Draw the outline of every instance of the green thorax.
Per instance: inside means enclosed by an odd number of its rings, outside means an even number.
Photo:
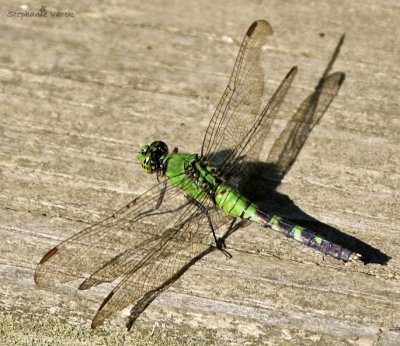
[[[190,196],[196,199],[198,199],[207,195],[212,198],[217,186],[223,182],[215,176],[216,170],[213,166],[207,165],[198,158],[198,155],[194,154],[176,153],[172,153],[166,157],[164,164],[167,167],[165,173],[170,183],[179,187],[185,191]]]
[[[163,164],[167,167],[165,173],[170,183],[179,187],[188,195],[197,200],[201,200],[205,198],[209,198],[220,208],[227,213],[237,217],[246,218],[250,218],[253,216],[257,206],[246,198],[238,193],[235,189],[224,183],[219,172],[215,167],[204,162],[199,159],[198,155],[192,154],[172,153],[165,158]]]

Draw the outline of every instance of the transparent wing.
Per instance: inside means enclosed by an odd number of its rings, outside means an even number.
[[[237,57],[235,63],[229,83],[225,90],[223,95],[210,122],[205,135],[201,151],[201,155],[214,164],[222,163],[227,155],[234,148],[236,148],[252,126],[260,108],[264,85],[264,77],[260,59],[261,48],[266,42],[268,36],[272,34],[272,29],[269,23],[263,20],[260,20],[253,23],[248,29],[244,38]]]
[[[231,219],[228,215],[220,214],[206,195],[200,193],[195,200],[188,199],[180,188],[161,182],[103,221],[88,228],[63,242],[48,252],[38,264],[35,274],[35,283],[41,287],[47,287],[59,282],[63,282],[90,274],[93,274],[81,284],[80,289],[86,289],[103,282],[111,282],[119,278],[123,279],[104,301],[92,323],[92,327],[96,327],[113,313],[139,300],[148,292],[159,287],[197,254],[209,246],[212,241],[210,224],[217,228]],[[183,174],[181,184],[189,183]]]
[[[171,229],[189,217],[188,213],[196,208],[186,196],[182,190],[165,182],[161,182],[106,219],[92,226],[85,229],[51,249],[42,259],[37,266],[34,279],[38,287],[48,287],[58,283],[69,281],[92,273],[126,255],[131,251],[137,253],[140,260],[146,250],[134,250],[160,242],[167,229]],[[110,273],[110,278],[116,278],[118,273]],[[202,230],[209,235],[210,230]],[[111,281],[104,277],[104,281]]]
[[[229,153],[225,158],[223,166],[220,169],[225,176],[229,176],[233,179],[240,176],[247,163],[258,161],[265,139],[269,132],[272,124],[278,111],[280,106],[286,95],[297,72],[297,68],[295,65],[287,74],[263,110],[255,120],[251,127],[241,140]]]
[[[123,276],[123,280],[112,290],[100,307],[92,323],[92,329],[102,324],[109,316],[133,303],[137,303],[147,293],[159,290],[182,268],[197,255],[210,246],[210,220],[216,225],[229,221],[212,204],[208,199],[202,201],[202,207],[207,207],[210,218],[195,204],[190,204],[182,214],[182,219],[172,227],[167,229],[153,240],[128,253],[116,263],[112,263]],[[107,278],[109,269],[107,267],[94,274],[94,279],[102,278],[105,273]],[[93,278],[89,278],[90,284]]]

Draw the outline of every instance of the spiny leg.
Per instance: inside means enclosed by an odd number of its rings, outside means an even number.
[[[219,250],[229,258],[232,258],[232,256],[225,248],[225,242],[223,238],[217,238],[217,237],[213,224],[211,217],[209,213],[208,208],[198,201],[194,199],[192,199],[192,203],[197,206],[201,213],[205,214],[207,218],[210,228],[212,232],[216,247]]]
[[[165,195],[167,187],[167,181],[164,181],[164,185],[160,193],[156,203],[154,207],[142,212],[137,215],[135,219],[136,221],[144,218],[145,217],[170,213],[172,213],[181,209],[187,206],[189,202],[178,206],[177,208],[169,209],[161,212],[157,212],[160,208],[164,200]]]

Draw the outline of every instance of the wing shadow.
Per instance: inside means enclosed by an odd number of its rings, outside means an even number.
[[[309,229],[328,240],[358,253],[362,256],[361,260],[366,264],[371,263],[386,265],[390,259],[390,257],[368,244],[319,221],[301,210],[288,196],[278,193],[276,189],[291,168],[312,130],[319,122],[338,92],[345,78],[345,74],[341,72],[329,73],[340,51],[345,36],[343,34],[332,56],[313,93],[303,101],[288,123],[286,127],[274,144],[265,163],[259,162],[251,163],[245,179],[240,182],[239,191],[249,198],[256,201],[262,208],[268,211],[275,211],[300,225]]]

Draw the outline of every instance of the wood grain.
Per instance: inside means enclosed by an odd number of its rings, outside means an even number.
[[[0,101],[2,110],[0,121],[0,257],[1,341],[6,344],[60,342],[68,336],[68,344],[93,343],[157,343],[160,337],[171,337],[175,343],[238,344],[318,344],[395,345],[400,343],[400,216],[400,168],[399,73],[400,49],[398,44],[400,7],[397,1],[357,1],[343,0],[332,2],[231,1],[169,2],[160,0],[143,2],[53,2],[46,10],[73,11],[74,18],[10,18],[7,12],[20,10],[9,3],[1,3]],[[188,152],[199,152],[207,124],[227,82],[241,40],[251,22],[261,18],[269,21],[274,29],[262,57],[266,78],[265,102],[291,66],[298,65],[299,72],[267,142],[270,147],[299,104],[312,92],[328,63],[342,34],[346,37],[332,70],[345,72],[346,79],[333,103],[310,134],[296,161],[276,191],[296,207],[299,215],[311,217],[367,244],[391,258],[386,265],[339,262],[322,256],[274,233],[252,226],[239,230],[226,240],[232,260],[216,250],[197,262],[172,286],[155,300],[136,322],[134,332],[124,332],[127,312],[121,313],[95,333],[89,331],[90,320],[112,286],[107,284],[85,292],[77,291],[78,281],[44,290],[34,287],[33,274],[36,264],[52,246],[90,224],[102,219],[150,187],[155,178],[144,174],[135,161],[135,153],[141,145],[159,139]],[[37,12],[41,5],[29,9]]]

